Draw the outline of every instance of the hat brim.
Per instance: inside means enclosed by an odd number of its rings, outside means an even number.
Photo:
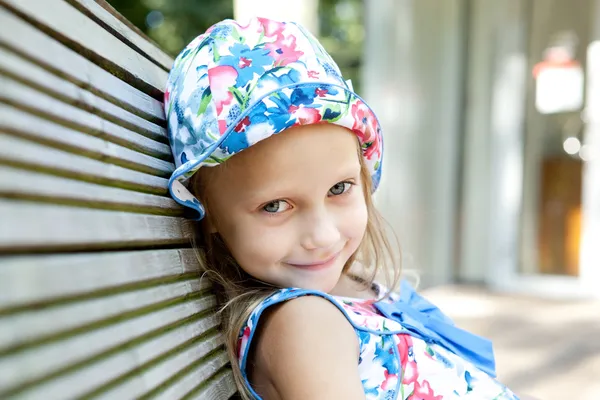
[[[230,157],[257,143],[294,126],[308,125],[319,123],[329,123],[344,127],[355,133],[358,137],[365,163],[371,175],[373,192],[377,189],[380,179],[383,154],[383,143],[380,124],[374,112],[361,97],[346,87],[327,83],[318,82],[314,83],[303,83],[280,87],[275,91],[269,93],[251,104],[232,122],[217,141],[203,151],[201,155],[187,161],[177,168],[172,174],[168,183],[169,192],[175,201],[191,210],[189,217],[200,221],[205,215],[204,207],[192,193],[184,185],[194,173],[203,166],[214,166],[226,161]]]

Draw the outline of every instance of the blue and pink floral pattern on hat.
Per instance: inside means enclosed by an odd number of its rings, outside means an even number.
[[[176,58],[168,79],[164,102],[170,142],[176,167],[169,181],[169,191],[176,201],[198,212],[197,219],[204,218],[204,209],[200,203],[186,188],[185,183],[201,166],[214,166],[224,162],[233,155],[272,135],[294,126],[321,123],[331,123],[347,128],[356,134],[360,144],[365,163],[371,174],[373,191],[377,188],[381,176],[382,144],[381,128],[375,114],[342,77],[337,65],[316,39],[300,25],[257,18],[242,26],[231,19],[219,22],[191,42]]]

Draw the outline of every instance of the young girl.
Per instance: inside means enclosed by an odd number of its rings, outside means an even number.
[[[223,307],[226,342],[238,388],[245,399],[515,399],[516,395],[496,381],[491,343],[459,329],[436,308],[415,293],[405,281],[396,295],[373,279],[383,276],[387,288],[397,287],[400,273],[371,198],[380,180],[383,151],[381,128],[372,110],[343,79],[334,61],[311,34],[297,24],[276,22],[258,18],[243,26],[231,20],[221,21],[188,45],[174,62],[164,99],[172,150],[178,167],[168,183],[174,199],[188,208],[200,222],[196,245],[202,267],[214,282]]]

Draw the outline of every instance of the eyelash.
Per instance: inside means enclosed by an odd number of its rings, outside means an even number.
[[[330,196],[328,191],[328,197],[338,197],[343,196],[349,194],[351,190],[356,184],[355,182],[351,181],[341,181],[332,186],[330,189],[337,185],[341,184],[348,185],[342,193],[338,194],[334,194]],[[275,203],[282,202],[287,203],[291,209],[291,205],[285,200],[281,199],[276,199],[278,200],[273,200],[267,203],[260,207],[260,210],[264,213],[270,216],[274,216],[288,210],[281,211],[271,212],[265,210],[266,207],[270,205]]]
[[[341,181],[332,186],[332,188],[337,185],[342,184],[344,184],[345,188],[344,186],[345,191],[340,194],[334,195],[332,196],[334,197],[342,196],[350,192],[353,186],[355,186],[355,183],[352,181]],[[346,189],[346,185],[348,185],[347,187]]]

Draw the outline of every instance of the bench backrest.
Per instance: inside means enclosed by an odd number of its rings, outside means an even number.
[[[215,300],[206,283],[199,280],[196,258],[189,244],[190,226],[185,224],[180,207],[167,195],[167,180],[174,166],[166,134],[162,103],[163,89],[172,60],[102,0],[0,0],[0,397],[54,399],[79,398],[177,398],[228,399],[235,391],[215,312]]]

